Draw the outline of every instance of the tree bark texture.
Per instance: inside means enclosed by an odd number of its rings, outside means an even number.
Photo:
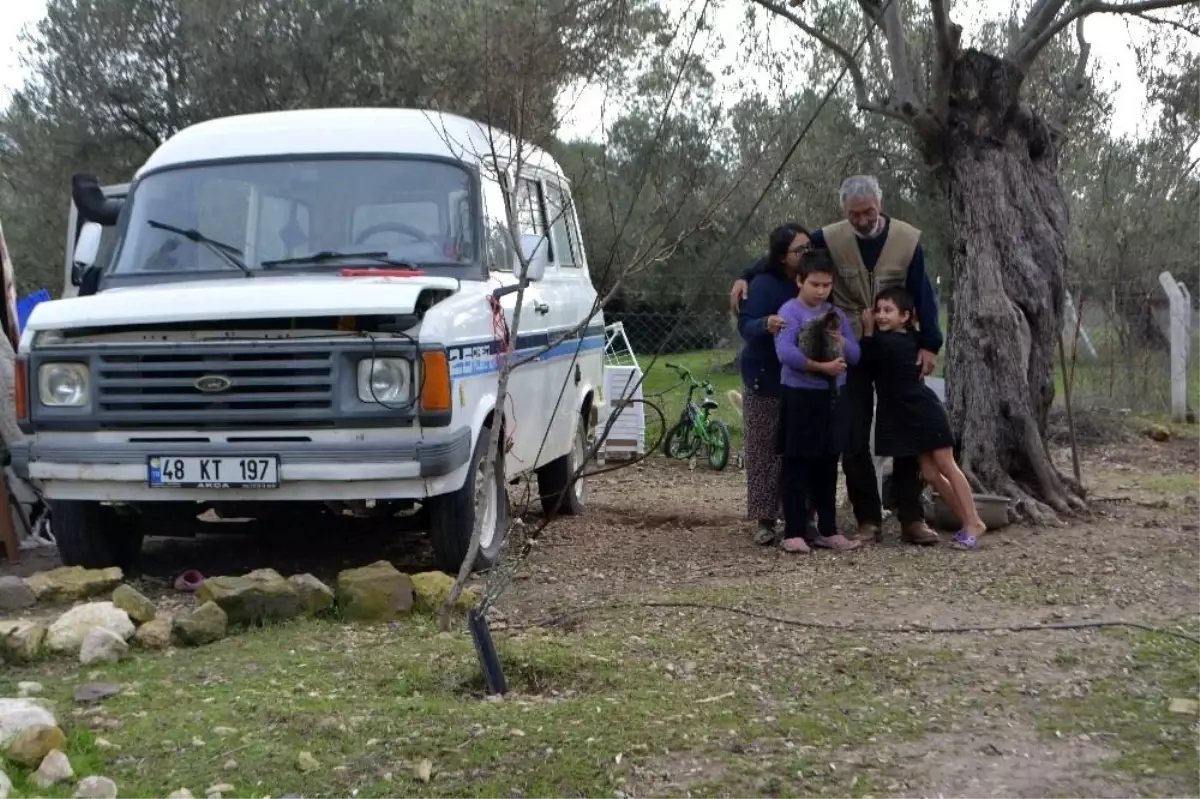
[[[964,50],[954,63],[947,121],[939,136],[923,138],[927,157],[936,168],[948,197],[951,217],[954,311],[948,337],[947,410],[961,449],[960,463],[987,490],[1013,498],[1019,516],[1042,525],[1055,522],[1058,514],[1082,508],[1082,489],[1057,471],[1044,444],[1048,414],[1054,394],[1054,355],[1063,316],[1069,209],[1059,181],[1055,141],[1048,127],[1019,101],[1021,75],[1010,62],[973,50]]]
[[[25,437],[18,427],[16,416],[15,395],[15,354],[7,336],[0,331],[0,437],[6,446],[23,441]]]

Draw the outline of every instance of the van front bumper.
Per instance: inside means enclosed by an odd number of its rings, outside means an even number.
[[[245,500],[270,501],[424,498],[430,493],[430,483],[442,484],[470,461],[473,440],[469,427],[458,431],[424,436],[418,440],[396,441],[259,441],[251,444],[216,440],[202,443],[143,440],[118,442],[98,441],[86,434],[56,433],[43,441],[35,437],[11,446],[12,465],[18,476],[39,483],[46,498],[109,501]],[[279,456],[279,487],[266,489],[151,487],[148,482],[148,460],[153,456],[229,458],[255,456]]]

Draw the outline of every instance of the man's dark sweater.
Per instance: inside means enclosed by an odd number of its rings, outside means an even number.
[[[918,340],[920,348],[938,354],[944,342],[940,327],[936,295],[926,272],[923,246],[918,243],[908,268],[904,289],[914,298],[919,323]],[[868,271],[873,271],[886,242],[891,218],[885,216],[885,226],[883,232],[871,239],[855,238],[864,264]],[[741,278],[749,282],[762,272],[763,260],[743,271]],[[825,249],[826,245],[822,230],[812,231],[810,238],[812,247]]]

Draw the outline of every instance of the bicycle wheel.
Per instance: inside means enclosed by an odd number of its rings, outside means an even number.
[[[729,433],[725,424],[721,420],[709,419],[709,432],[710,442],[708,446],[708,457],[710,466],[715,470],[723,470],[728,464],[731,446]]]
[[[685,419],[679,421],[669,432],[664,440],[663,447],[664,453],[671,458],[685,460],[693,456],[699,447],[701,443],[689,421]]]

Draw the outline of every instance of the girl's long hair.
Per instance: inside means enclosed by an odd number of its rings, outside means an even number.
[[[789,273],[787,266],[787,252],[796,236],[802,234],[811,239],[811,234],[805,227],[795,222],[786,222],[775,229],[769,234],[768,251],[768,261],[767,270],[779,277],[790,280],[794,278],[794,274]]]

